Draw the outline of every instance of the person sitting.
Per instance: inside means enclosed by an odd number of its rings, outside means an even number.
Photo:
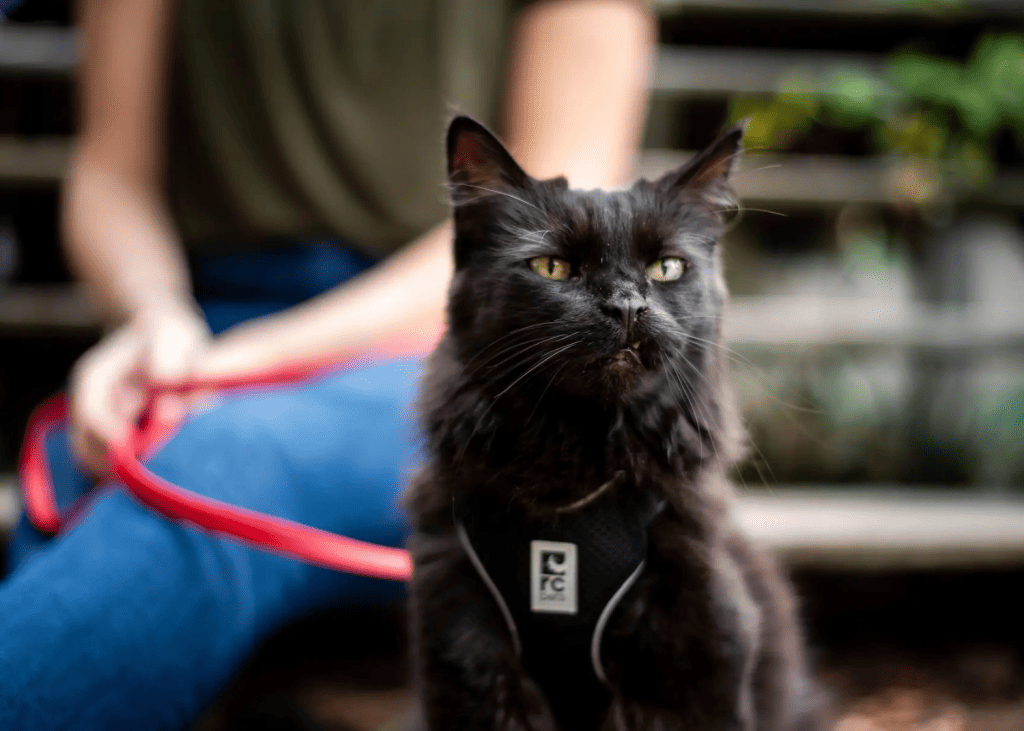
[[[577,187],[615,186],[628,180],[640,136],[655,26],[647,6],[628,0],[554,0],[532,3],[407,0],[384,2],[83,0],[77,8],[82,37],[80,132],[63,192],[62,229],[68,259],[99,305],[109,331],[75,366],[70,378],[71,425],[46,443],[60,508],[82,500],[75,524],[51,540],[21,521],[12,544],[10,573],[0,587],[0,729],[181,728],[196,720],[264,639],[287,623],[326,607],[401,596],[402,586],[305,565],[167,520],[135,503],[115,481],[88,488],[109,470],[107,447],[138,419],[149,383],[241,371],[373,347],[398,331],[431,332],[441,327],[451,266],[451,231],[443,196],[442,132],[453,107],[496,126],[527,171],[541,178],[564,174]],[[157,402],[160,417],[185,417],[179,432],[147,461],[151,471],[191,491],[375,543],[400,547],[407,532],[398,497],[415,458],[415,358],[361,366],[270,393],[232,396],[200,409],[170,397]]]

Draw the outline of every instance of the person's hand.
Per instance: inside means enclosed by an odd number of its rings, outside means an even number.
[[[123,439],[144,408],[147,385],[155,381],[175,381],[190,374],[197,360],[210,343],[210,333],[199,311],[188,303],[175,302],[139,313],[124,325],[111,333],[81,357],[73,369],[70,380],[71,439],[73,451],[81,464],[96,476],[104,476],[109,469],[108,446],[111,441]],[[172,411],[180,413],[183,407],[179,400],[166,397],[159,400],[157,418],[172,418]]]

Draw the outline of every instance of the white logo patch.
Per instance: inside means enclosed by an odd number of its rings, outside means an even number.
[[[577,545],[570,543],[533,540],[531,544],[531,608],[532,612],[577,614]]]

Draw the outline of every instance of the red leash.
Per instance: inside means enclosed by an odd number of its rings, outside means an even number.
[[[377,578],[408,580],[412,574],[412,563],[407,551],[367,543],[280,518],[269,516],[193,493],[152,474],[138,459],[180,426],[145,419],[123,443],[110,444],[112,473],[137,500],[170,519],[188,522],[205,529],[240,540],[255,547],[328,568]],[[41,532],[56,534],[63,524],[56,505],[52,481],[45,455],[44,443],[47,432],[68,420],[68,402],[62,394],[44,403],[31,415],[18,464],[27,517]],[[258,389],[299,382],[370,359],[364,354],[339,358],[325,366],[322,360],[314,363],[293,363],[258,372],[220,377],[198,378],[179,383],[154,386],[150,394],[150,403],[163,394],[187,395],[200,392]],[[374,356],[424,355],[438,338],[434,332],[392,338],[373,351]]]

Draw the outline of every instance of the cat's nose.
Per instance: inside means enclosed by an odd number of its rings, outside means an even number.
[[[644,298],[637,296],[624,296],[610,299],[603,304],[602,309],[606,314],[614,319],[620,320],[627,333],[633,329],[639,316],[648,309]]]

